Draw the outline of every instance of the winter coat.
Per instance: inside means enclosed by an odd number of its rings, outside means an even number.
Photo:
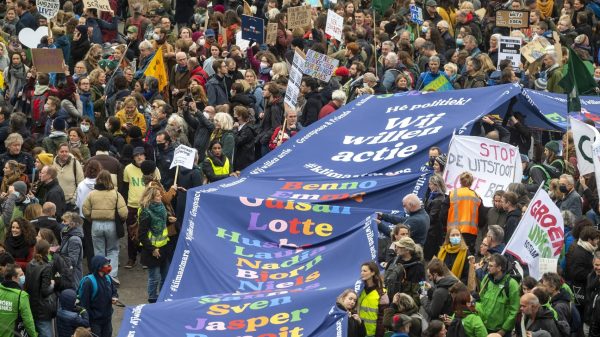
[[[135,114],[131,117],[128,116],[124,108],[116,113],[115,117],[118,118],[121,123],[121,127],[123,127],[129,122],[133,126],[138,126],[142,133],[142,135],[146,134],[147,128],[146,121],[143,114],[139,112],[136,107]]]
[[[228,95],[225,84],[224,77],[221,77],[215,74],[209,80],[206,85],[206,88],[208,100],[208,105],[215,106],[229,103],[228,99]]]
[[[125,200],[115,189],[110,190],[95,190],[90,192],[83,204],[83,213],[86,219],[92,221],[96,220],[101,221],[115,221],[115,205],[117,205],[118,213],[122,220],[126,220],[128,212]]]
[[[525,320],[525,327],[526,331],[536,332],[541,330],[546,331],[552,336],[562,336],[553,315],[552,311],[543,306],[540,306],[537,312],[534,320],[532,320],[528,317],[524,315],[520,318]]]
[[[364,321],[361,320],[360,323],[358,320],[351,318],[353,317],[349,317],[347,318],[348,324],[348,329],[347,336],[350,337],[365,337],[366,335],[366,330],[364,325]],[[337,306],[340,310],[347,311],[341,304],[337,303]]]
[[[206,178],[209,183],[227,178],[232,171],[232,165],[229,161],[227,157],[222,154],[220,158],[213,156],[210,152],[205,159],[202,164],[202,170]],[[216,174],[211,163],[211,159],[214,166],[219,167],[223,167],[227,162],[229,166],[229,170],[224,174]]]
[[[86,178],[80,182],[77,188],[76,193],[75,204],[79,210],[79,215],[83,217],[82,207],[85,200],[91,191],[93,191],[96,182],[96,178]]]
[[[517,281],[516,281],[506,274],[496,280],[489,274],[482,279],[480,290],[480,300],[476,303],[476,308],[488,331],[500,331],[498,330],[510,331],[514,328],[517,314],[519,313],[520,303],[520,287]],[[506,284],[508,284],[508,297],[505,289],[504,289]]]
[[[320,96],[318,92],[312,91],[304,96],[306,102],[302,111],[302,114],[299,119],[300,124],[306,127],[318,120],[319,113],[322,107],[323,107],[323,103]]]
[[[84,233],[82,227],[65,227],[62,233],[60,253],[68,257],[73,267],[73,272],[75,283],[78,285],[83,275],[82,267],[83,257],[83,243]]]
[[[65,197],[65,202],[75,204],[76,198],[75,194],[78,186],[80,182],[84,180],[83,169],[82,164],[77,161],[73,156],[69,156],[68,160],[64,165],[59,162],[57,157],[54,158],[53,166],[58,172],[57,179],[60,185],[63,190]]]
[[[512,211],[508,212],[506,216],[506,222],[504,226],[504,242],[506,245],[512,236],[518,225],[522,216],[522,212],[521,209],[517,208]]]
[[[201,168],[195,165],[191,170],[183,167],[180,167],[177,185],[188,190],[195,187],[202,185],[203,181],[203,174]],[[175,215],[178,219],[178,223],[182,224],[185,212],[187,192],[184,192],[179,190],[176,192],[175,211]]]
[[[160,173],[162,186],[169,188],[169,187],[173,185],[176,169],[176,168],[171,169],[170,167],[174,157],[175,148],[171,143],[167,148],[163,150],[160,148],[156,150],[155,155],[156,166]]]
[[[62,233],[63,225],[57,222],[56,218],[47,216],[41,216],[37,218],[30,221],[31,225],[33,225],[36,229],[38,231],[43,228],[46,228],[52,230],[56,238],[60,243]]]
[[[232,110],[237,106],[243,106],[247,108],[250,108],[255,109],[256,102],[256,98],[252,94],[248,93],[241,93],[237,94],[236,92],[236,95],[232,96],[230,100],[230,111],[234,111]]]
[[[591,270],[593,270],[593,255],[575,242],[570,248],[566,255],[566,262],[565,279],[571,286],[575,290],[574,288],[579,288],[583,291],[585,289],[588,275]]]
[[[418,257],[414,256],[414,257],[407,261],[403,261],[402,259],[398,259],[405,269],[406,273],[406,278],[403,287],[404,292],[411,296],[415,301],[418,305],[420,303],[419,296],[418,291],[420,286],[419,283],[426,280],[425,267],[423,263]],[[410,291],[406,291],[409,289]]]
[[[194,135],[193,142],[193,147],[198,150],[199,161],[203,161],[205,157],[207,148],[209,143],[210,137],[215,127],[213,123],[207,118],[202,111],[197,111],[193,116],[189,109],[184,109],[183,115],[184,119],[188,124]]]
[[[90,160],[97,160],[101,164],[102,168],[110,172],[113,184],[116,188],[123,180],[123,168],[120,162],[115,158],[107,154],[97,152],[95,156],[91,157]]]
[[[68,142],[68,138],[65,132],[59,131],[52,131],[50,135],[42,140],[42,145],[45,151],[54,155],[56,155],[58,148],[60,144]]]
[[[75,305],[77,297],[77,295],[75,291],[71,289],[66,289],[61,292],[59,296],[60,304],[57,314],[56,323],[57,337],[71,337],[76,329],[79,327],[89,327],[89,316],[87,312],[84,308]]]
[[[49,320],[55,317],[57,309],[57,298],[51,283],[52,277],[52,267],[45,256],[42,261],[32,260],[25,271],[25,285],[24,287],[30,297],[30,303],[34,320]]]
[[[573,190],[564,197],[564,199],[560,201],[559,206],[561,211],[567,210],[572,212],[576,219],[582,216],[582,200],[579,194],[574,190]]]
[[[46,183],[42,183],[39,187],[36,196],[42,205],[46,202],[53,202],[56,206],[56,218],[60,218],[65,210],[66,203],[64,193],[57,179],[53,179],[52,181]]]
[[[4,167],[7,161],[11,160],[15,160],[19,163],[25,164],[26,168],[24,173],[30,175],[32,172],[34,165],[34,160],[32,156],[28,153],[23,151],[19,152],[19,154],[15,155],[10,154],[8,151],[0,155],[0,167]],[[0,179],[3,178],[3,170],[0,170]]]
[[[37,337],[37,334],[31,310],[29,294],[25,291],[19,289],[17,284],[15,287],[7,286],[5,281],[0,287],[0,303],[5,304],[0,307],[0,337],[13,337],[14,335],[13,331],[17,320],[19,314],[24,322],[24,326],[26,331],[30,337]]]
[[[461,319],[463,327],[464,327],[466,335],[470,337],[487,337],[488,333],[486,328],[480,316],[475,313],[469,311],[465,311],[466,316]]]
[[[593,270],[588,276],[587,280],[586,295],[587,302],[585,308],[585,312],[583,316],[585,322],[590,325],[589,337],[600,337],[600,277]]]
[[[142,246],[141,255],[141,264],[150,268],[157,267],[163,264],[170,254],[169,249],[173,246],[168,244],[159,248],[160,256],[159,258],[152,256],[153,250],[158,248],[153,245],[148,237],[148,234],[150,230],[151,222],[150,218],[146,211],[142,208],[139,219],[139,235],[140,245]],[[165,227],[168,224],[164,223]]]
[[[424,308],[429,317],[436,320],[440,315],[446,314],[447,315],[452,315],[453,311],[453,301],[448,289],[457,282],[459,281],[452,276],[447,276],[440,279],[431,290],[431,297],[428,293],[428,301],[425,303]]]
[[[117,291],[113,282],[108,281],[105,277],[99,275],[99,270],[106,264],[108,264],[108,258],[101,256],[94,256],[91,261],[91,267],[93,271],[92,277],[95,277],[97,287],[96,296],[92,297],[93,291],[92,281],[90,280],[85,281],[82,285],[80,301],[80,305],[88,311],[90,324],[110,322],[113,313],[112,298],[118,298]]]
[[[553,296],[550,300],[551,305],[558,315],[558,320],[563,321],[570,322],[571,318],[571,296],[566,290],[561,288],[557,294]]]
[[[255,145],[254,140],[256,136],[256,132],[253,125],[247,123],[240,127],[242,128],[236,130],[235,135],[235,149],[234,166],[234,170],[238,171],[242,170],[254,162],[255,158]]]
[[[430,217],[425,210],[422,208],[415,212],[409,213],[407,217],[401,217],[388,214],[383,214],[382,220],[394,224],[403,223],[407,225],[411,228],[411,237],[414,241],[416,243],[422,246],[425,246],[425,244],[430,225]]]
[[[270,138],[274,131],[277,126],[282,125],[284,116],[283,100],[280,96],[266,103],[263,119],[260,126],[259,139],[260,144],[266,145],[270,142]]]
[[[30,68],[23,64],[23,67],[14,68],[12,65],[4,69],[3,68],[4,74],[5,86],[8,86],[8,95],[9,99],[16,99],[19,91],[23,89],[23,88],[27,82],[27,73]]]
[[[16,237],[10,234],[10,229],[6,238],[4,244],[6,252],[7,252],[15,259],[16,263],[24,269],[27,267],[28,263],[33,257],[33,253],[35,244],[35,240],[30,241],[32,242],[27,242],[22,234]]]
[[[430,218],[430,225],[427,234],[426,240],[427,244],[424,248],[424,256],[425,260],[429,260],[438,253],[440,246],[442,246],[444,241],[444,236],[447,220],[447,214],[448,210],[443,201],[445,200],[446,196],[442,193],[432,193],[429,199],[425,201],[425,210]]]

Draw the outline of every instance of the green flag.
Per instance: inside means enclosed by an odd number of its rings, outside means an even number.
[[[580,93],[591,93],[597,85],[587,67],[575,52],[567,46],[569,53],[568,63],[563,68],[563,77],[558,83],[567,93],[567,104],[569,112],[581,112],[581,105],[579,97]]]
[[[377,11],[380,15],[384,15],[385,12],[393,5],[394,1],[395,0],[373,0],[372,5],[373,9]]]

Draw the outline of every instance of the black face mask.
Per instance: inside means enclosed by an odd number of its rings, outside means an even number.
[[[159,149],[159,150],[163,150],[163,151],[167,149],[167,143],[160,143],[162,144],[157,144],[157,145]]]
[[[569,191],[566,185],[560,185],[559,187],[559,191],[564,194],[570,193],[569,192]]]

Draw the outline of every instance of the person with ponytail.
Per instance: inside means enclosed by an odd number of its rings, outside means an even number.
[[[336,304],[338,308],[347,312],[348,314],[348,330],[347,337],[366,337],[366,331],[364,322],[359,316],[356,312],[357,296],[353,289],[345,289],[337,298]]]
[[[48,256],[50,245],[46,240],[40,240],[35,246],[35,254],[33,260],[29,263],[25,273],[25,285],[24,289],[29,294],[29,298],[36,329],[39,337],[53,337],[53,331],[52,320],[56,314],[57,310],[57,299],[54,290],[54,281],[52,278],[52,265],[48,260]]]
[[[360,294],[358,301],[358,314],[360,318],[364,323],[366,330],[368,336],[383,337],[385,330],[383,323],[383,310],[389,306],[389,301],[377,264],[372,261],[361,264],[360,278],[363,282],[363,289]]]

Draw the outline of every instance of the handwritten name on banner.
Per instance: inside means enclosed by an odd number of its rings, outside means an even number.
[[[99,10],[100,11],[104,11],[108,12],[112,10],[112,8],[111,8],[108,0],[83,0],[84,2],[84,7],[87,8],[95,8]]]
[[[58,12],[60,7],[60,3],[59,0],[36,0],[36,7],[40,15],[44,16],[47,19],[51,19],[55,17]]]
[[[335,69],[339,65],[339,60],[335,59],[323,54],[317,52],[311,49],[307,52],[305,61],[304,66],[304,74],[318,79],[325,82],[329,81]]]
[[[482,199],[484,205],[488,207],[493,206],[493,196],[496,190],[506,190],[509,183],[522,181],[522,170],[518,148],[506,143],[491,140],[483,137],[465,136],[455,136],[451,142],[444,177],[448,191],[461,187],[459,177],[464,172],[471,172],[475,178],[471,188],[477,192]]]
[[[559,257],[561,253],[564,241],[564,224],[560,210],[550,198],[546,191],[540,188],[534,196],[507,245],[504,251],[516,257],[523,264],[527,264],[529,268],[529,275],[536,279],[540,279],[542,275],[540,272],[540,258],[555,259]]]
[[[197,151],[196,149],[183,145],[179,145],[175,150],[173,159],[171,164],[170,169],[174,168],[176,166],[182,166],[188,169],[192,169]]]

